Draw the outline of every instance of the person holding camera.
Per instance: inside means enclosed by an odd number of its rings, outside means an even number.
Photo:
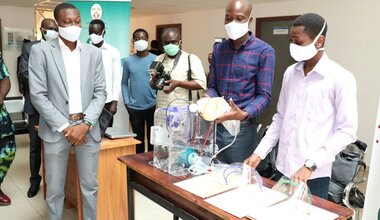
[[[160,63],[152,63],[150,70],[151,75],[150,86],[154,89],[158,89],[157,96],[157,108],[167,107],[174,99],[181,99],[189,101],[195,101],[196,95],[192,93],[192,90],[206,90],[206,76],[201,61],[196,55],[188,53],[180,49],[182,41],[179,30],[175,28],[168,28],[163,31],[162,37],[163,47],[166,52],[155,59]]]
[[[156,91],[149,87],[150,76],[148,70],[149,65],[158,57],[148,51],[148,41],[149,36],[146,30],[142,29],[136,29],[133,34],[133,43],[134,47],[137,52],[126,58],[123,64],[122,89],[123,100],[129,114],[129,117],[133,132],[137,134],[136,139],[142,142],[136,146],[136,153],[143,153],[145,150],[145,122],[147,129],[148,151],[153,151],[153,145],[150,144],[150,127],[153,126],[154,114],[156,107]]]

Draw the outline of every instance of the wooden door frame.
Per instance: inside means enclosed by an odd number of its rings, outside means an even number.
[[[1,19],[0,20],[0,51],[3,55],[3,47],[2,34]]]
[[[291,16],[284,16],[272,17],[268,17],[256,18],[255,36],[259,38],[260,38],[261,32],[261,23],[271,21],[280,21],[295,20],[300,15],[295,15]]]

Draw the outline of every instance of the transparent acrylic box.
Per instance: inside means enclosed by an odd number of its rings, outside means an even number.
[[[175,176],[181,176],[189,173],[188,168],[194,161],[194,159],[200,157],[203,161],[207,161],[213,151],[214,123],[203,120],[196,112],[189,112],[189,106],[185,104],[185,106],[162,108],[156,110],[154,118],[154,126],[151,127],[151,142],[154,146],[153,156],[153,160],[152,164],[156,167]]]

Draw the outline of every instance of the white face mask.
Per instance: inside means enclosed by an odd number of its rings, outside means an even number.
[[[48,41],[55,39],[58,37],[58,32],[57,32],[53,30],[46,30],[46,34],[44,34],[44,38]]]
[[[94,33],[90,35],[90,39],[91,43],[95,45],[98,44],[104,40],[102,35],[98,35]]]
[[[63,27],[58,27],[59,29],[59,35],[63,38],[71,42],[74,42],[78,40],[80,36],[81,30],[81,28],[77,26],[73,25],[75,26]]]
[[[324,48],[321,48],[317,49],[315,45],[318,39],[321,35],[325,28],[326,24],[326,22],[325,22],[320,32],[313,41],[313,42],[306,46],[302,46],[292,43],[290,43],[290,54],[294,60],[298,61],[297,62],[310,60],[312,58],[317,54],[319,50],[324,50]]]
[[[235,40],[239,39],[240,38],[244,35],[249,31],[248,25],[249,23],[249,18],[248,21],[245,23],[241,23],[234,21],[231,22],[225,25],[226,32],[230,39]]]
[[[134,46],[137,51],[143,51],[147,50],[148,46],[148,41],[144,40],[139,40],[135,42],[134,41]]]

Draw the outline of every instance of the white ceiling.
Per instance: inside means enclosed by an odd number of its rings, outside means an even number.
[[[207,10],[211,9],[224,8],[226,4],[227,0],[132,0],[132,16],[148,16],[164,14],[171,14],[187,12],[201,10]],[[43,7],[47,7],[54,8],[55,2],[61,2],[65,0],[0,0],[0,5],[7,6],[31,7],[35,7],[35,3],[36,4],[43,2]],[[252,0],[254,4],[258,4],[274,2],[279,2],[290,1],[288,0]]]

